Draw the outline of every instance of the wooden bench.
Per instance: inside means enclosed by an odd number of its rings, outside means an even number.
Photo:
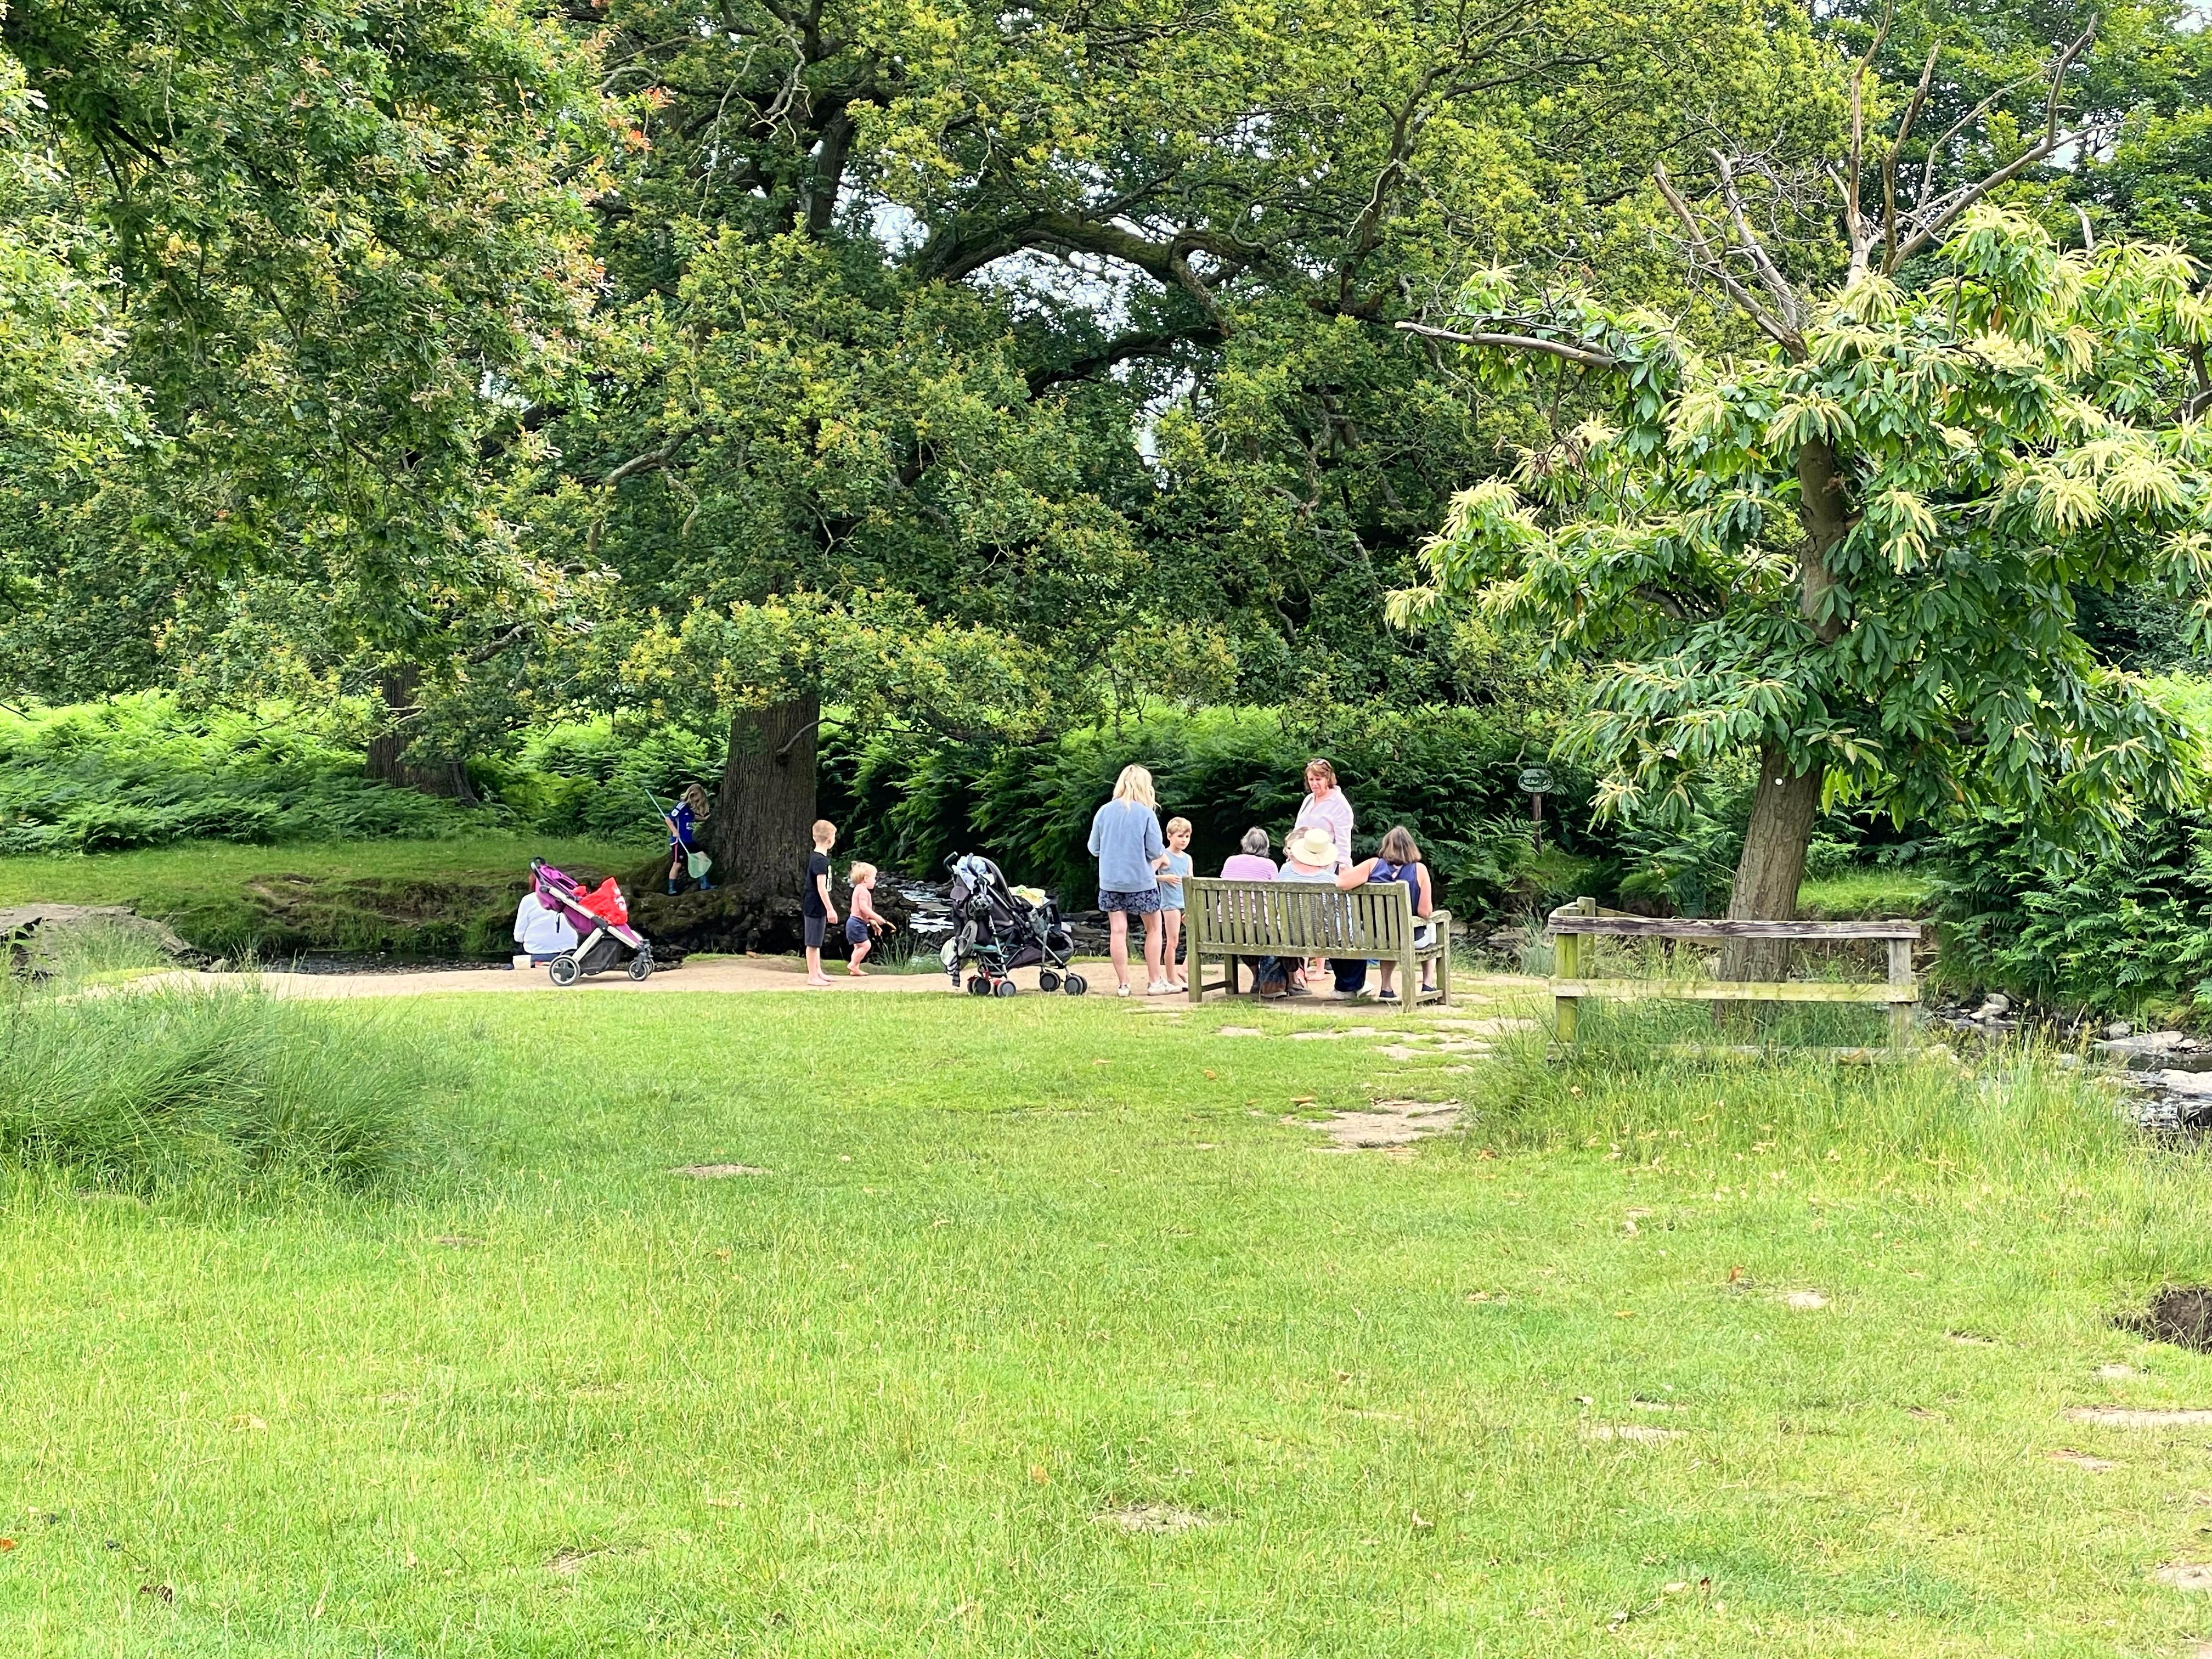
[[[1449,912],[1439,909],[1426,920],[1435,923],[1428,943],[1417,945],[1411,895],[1402,883],[1380,884],[1341,892],[1330,884],[1185,878],[1188,998],[1196,1004],[1212,989],[1237,994],[1237,958],[1250,957],[1373,958],[1395,963],[1401,1007],[1429,1000],[1449,1006]],[[1419,990],[1423,963],[1437,963],[1436,987],[1425,993]],[[1209,987],[1203,972],[1208,957],[1223,964],[1224,977]]]
[[[1587,897],[1553,911],[1547,922],[1556,940],[1554,972],[1551,981],[1557,1035],[1563,1042],[1574,1039],[1581,998],[1661,998],[1713,1002],[1726,1000],[1887,1004],[1891,1047],[1902,1049],[1911,1043],[1913,1009],[1920,996],[1912,965],[1912,948],[1922,934],[1919,923],[1897,921],[1826,922],[1651,918],[1602,911]],[[1886,983],[1820,981],[1603,980],[1583,978],[1583,939],[1605,936],[1711,942],[1750,939],[1814,942],[1875,939],[1887,943],[1887,970]]]

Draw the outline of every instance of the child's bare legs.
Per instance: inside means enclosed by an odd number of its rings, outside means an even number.
[[[1162,918],[1159,913],[1154,912],[1143,916],[1144,932],[1143,952],[1148,975],[1148,994],[1151,987],[1166,982],[1161,963],[1162,945]]]
[[[1125,911],[1108,912],[1109,936],[1109,958],[1120,988],[1126,991],[1130,981],[1128,955],[1128,916]]]
[[[832,983],[823,969],[821,946],[811,945],[805,949],[806,978],[809,984],[825,985]]]
[[[1166,979],[1179,988],[1187,988],[1184,975],[1178,967],[1177,960],[1182,913],[1177,909],[1166,909],[1162,914],[1164,934],[1162,952],[1162,960]]]
[[[853,945],[848,965],[848,975],[867,976],[861,965],[870,953],[872,945],[872,938],[866,938]]]

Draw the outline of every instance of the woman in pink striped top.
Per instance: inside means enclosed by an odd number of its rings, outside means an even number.
[[[1352,839],[1354,823],[1353,809],[1338,783],[1332,763],[1319,757],[1309,761],[1304,775],[1309,793],[1297,814],[1293,829],[1316,827],[1327,831],[1334,843],[1340,865],[1352,864]]]

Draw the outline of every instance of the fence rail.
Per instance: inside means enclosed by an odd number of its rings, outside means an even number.
[[[1911,951],[1923,933],[1919,923],[1897,921],[1825,922],[1653,918],[1601,910],[1590,898],[1553,910],[1546,925],[1555,939],[1555,963],[1551,982],[1557,1036],[1563,1041],[1574,1040],[1583,998],[1648,998],[1702,1001],[1753,1001],[1887,1004],[1891,1047],[1902,1049],[1911,1042],[1913,1009],[1920,999]],[[1694,942],[1718,942],[1750,939],[1810,942],[1872,939],[1887,943],[1887,982],[1864,983],[1819,981],[1682,981],[1583,978],[1582,940],[1599,937],[1653,938]]]

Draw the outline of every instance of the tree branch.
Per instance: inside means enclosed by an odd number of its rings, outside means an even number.
[[[1626,367],[1620,360],[1607,353],[1533,336],[1497,332],[1458,332],[1412,321],[1398,321],[1395,329],[1426,338],[1472,346],[1550,355],[1585,368],[1613,370]]]
[[[1741,311],[1795,358],[1801,360],[1806,356],[1803,343],[1796,331],[1774,318],[1726,268],[1724,263],[1714,254],[1687,202],[1674,188],[1662,163],[1654,167],[1655,180],[1665,200],[1683,225],[1697,255]]]

